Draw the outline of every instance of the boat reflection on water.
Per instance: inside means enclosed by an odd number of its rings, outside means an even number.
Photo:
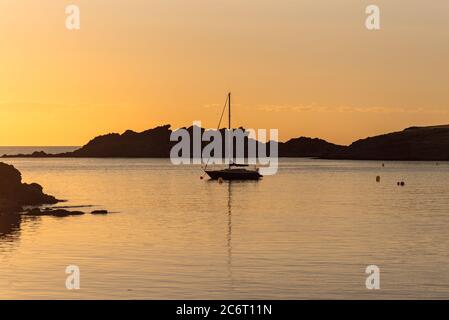
[[[228,275],[230,283],[231,291],[234,287],[234,285],[232,271],[232,183],[234,182],[229,181],[228,184],[228,200],[227,205],[228,213],[227,211],[228,219],[227,241],[228,256],[228,260],[227,264],[228,268]]]
[[[227,256],[227,268],[230,290],[232,291],[240,285],[235,283],[233,273],[233,247],[232,243],[233,237],[233,222],[232,218],[233,200],[233,193],[243,185],[253,184],[257,184],[257,181],[227,181],[227,198],[227,232],[226,236]],[[211,184],[214,180],[210,180]]]

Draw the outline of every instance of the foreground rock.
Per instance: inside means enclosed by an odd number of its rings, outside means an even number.
[[[48,208],[44,210],[41,210],[37,208],[33,208],[35,209],[30,209],[24,212],[25,215],[34,216],[50,216],[59,217],[76,216],[83,215],[86,213],[79,211],[70,211],[63,209],[54,209]]]
[[[22,206],[34,206],[48,204],[55,204],[61,201],[54,197],[43,193],[43,189],[42,186],[36,183],[26,184],[28,183],[22,183],[22,178],[21,174],[14,166],[3,163],[0,162],[0,210],[6,211],[15,211],[20,210]]]

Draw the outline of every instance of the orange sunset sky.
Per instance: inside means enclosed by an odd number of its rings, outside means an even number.
[[[227,90],[234,92],[234,125],[250,128],[278,128],[281,140],[303,135],[322,138],[336,143],[347,144],[356,139],[417,125],[449,124],[449,0],[422,1],[350,0],[126,0],[0,0],[0,145],[82,145],[96,135],[130,129],[137,131],[168,123],[176,127],[191,125],[194,120],[201,120],[204,127],[216,127]],[[381,31],[368,31],[365,27],[365,9],[368,4],[378,4],[381,9]],[[81,10],[81,31],[70,31],[65,28],[65,7],[69,4],[78,4]]]

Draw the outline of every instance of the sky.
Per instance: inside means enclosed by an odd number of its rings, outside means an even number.
[[[413,0],[403,1],[369,0],[128,0],[0,0],[0,146],[83,145],[95,136],[111,132],[123,132],[127,129],[142,131],[159,125],[170,124],[175,128],[189,126],[195,121],[201,121],[205,128],[216,127],[227,92],[233,92],[233,125],[257,129],[278,129],[281,141],[300,136],[319,137],[335,143],[348,144],[355,140],[412,126],[449,124],[449,2],[445,0]],[[374,3],[381,8],[381,31],[368,31],[365,26],[365,7]],[[81,15],[81,29],[76,31],[67,30],[65,8],[69,4],[79,5]]]

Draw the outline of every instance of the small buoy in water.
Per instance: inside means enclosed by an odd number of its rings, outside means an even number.
[[[400,184],[401,186],[405,186],[405,182],[403,180]]]
[[[386,164],[382,163],[382,167],[385,167],[385,165]]]
[[[381,178],[382,177],[378,176],[376,178],[376,182],[380,182]]]
[[[200,176],[200,180],[203,180],[203,176]]]
[[[220,184],[223,183],[223,179],[220,177],[219,176],[218,181]]]

